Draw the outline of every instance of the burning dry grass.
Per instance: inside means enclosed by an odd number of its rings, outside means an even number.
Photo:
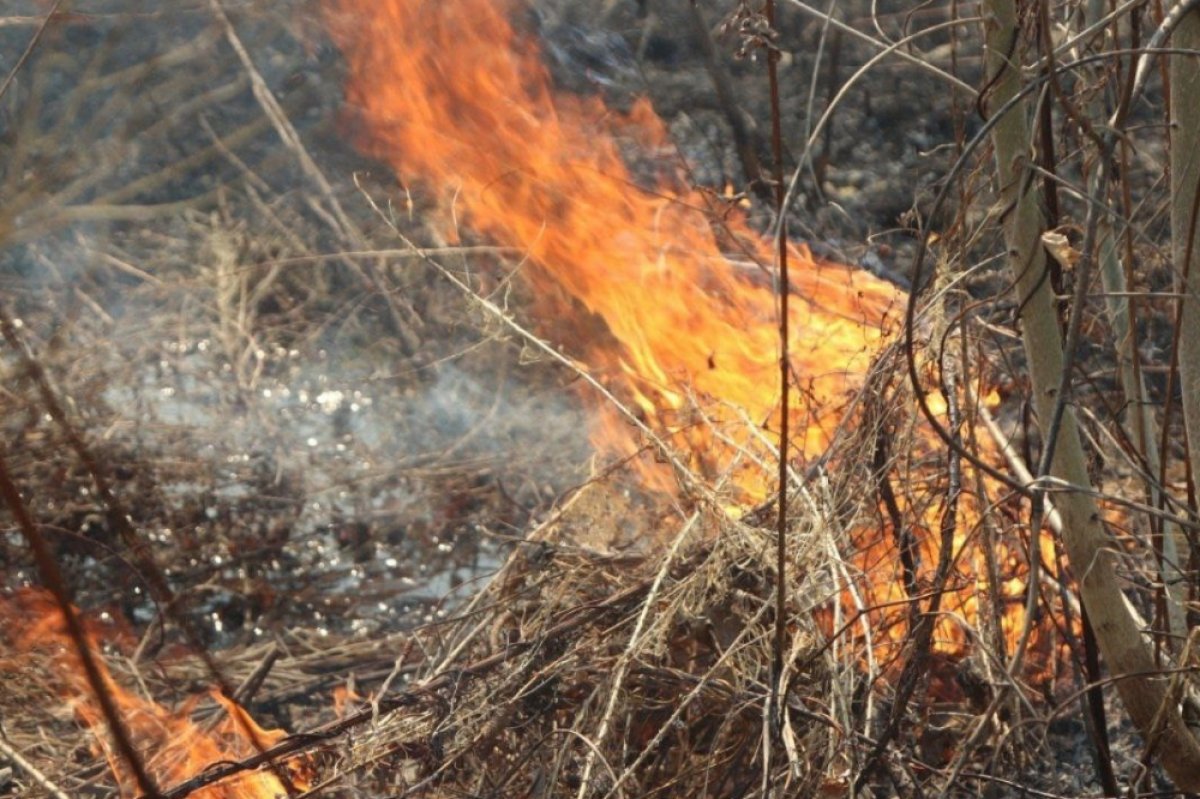
[[[397,789],[423,785],[433,795],[645,796],[662,795],[753,795],[764,778],[807,795],[835,782],[848,764],[847,736],[853,737],[852,698],[855,668],[828,646],[814,622],[813,605],[837,594],[839,579],[826,556],[840,536],[829,518],[806,517],[802,533],[793,538],[789,566],[800,576],[790,596],[789,702],[783,720],[790,751],[765,754],[762,747],[771,654],[772,537],[769,532],[708,512],[697,512],[684,520],[668,549],[648,557],[598,553],[572,543],[578,535],[594,535],[592,528],[629,524],[629,516],[602,483],[583,490],[556,520],[518,550],[495,581],[475,599],[459,621],[439,632],[439,655],[421,677],[461,674],[437,692],[385,717],[353,747],[344,769],[403,759]]]
[[[686,515],[637,505],[612,478],[591,482],[513,552],[494,580],[448,619],[402,635],[334,644],[328,637],[288,635],[274,660],[266,647],[234,648],[218,654],[227,677],[252,686],[265,660],[274,664],[246,698],[260,708],[273,708],[297,735],[281,738],[261,757],[236,744],[214,757],[199,749],[189,768],[164,783],[169,796],[254,796],[236,788],[266,761],[304,763],[311,796],[761,796],[766,784],[798,796],[844,796],[887,719],[900,662],[873,667],[859,631],[866,619],[834,618],[854,567],[838,555],[849,543],[849,521],[865,509],[843,490],[826,492],[796,510],[789,550],[788,632],[782,748],[770,750],[766,733],[774,604],[773,532],[711,510]],[[89,732],[88,693],[76,686],[63,703],[62,656],[51,649],[6,666],[3,709],[10,745],[54,784],[75,795],[112,779]],[[980,680],[969,659],[934,660],[921,678],[935,699],[916,701],[905,738],[886,762],[896,790],[912,789],[939,773],[973,716],[960,693],[963,681]],[[191,715],[206,730],[218,709],[210,701],[178,699],[179,685],[204,686],[206,674],[192,659],[139,661],[133,641],[112,626],[102,633],[114,679],[139,696],[173,697],[172,725]],[[610,543],[673,529],[669,546],[647,552]],[[1020,729],[1001,722],[990,758],[1022,739]]]
[[[362,680],[377,681],[390,671],[392,636],[369,641],[298,630],[274,642],[225,650],[217,655],[223,675],[239,684],[233,702],[210,690],[209,672],[200,660],[175,648],[151,657],[152,643],[145,637],[139,639],[110,613],[88,615],[86,622],[92,649],[103,656],[105,681],[146,759],[147,768],[163,788],[182,782],[218,763],[247,757],[287,737],[281,730],[263,729],[243,707],[251,704],[274,723],[299,728],[336,715],[342,707],[328,699],[346,691],[346,675],[352,672]],[[112,748],[92,692],[86,683],[53,601],[43,591],[29,590],[0,599],[0,686],[0,718],[5,719],[0,756],[18,766],[0,790],[24,785],[21,796],[137,795],[125,763]],[[287,774],[294,787],[307,783],[315,762],[301,757],[282,768],[241,775],[193,794],[207,799],[272,797],[286,793],[276,774]]]
[[[813,610],[839,594],[841,577],[829,558],[841,534],[834,518],[803,515],[788,565],[799,578],[789,596],[789,698],[783,720],[788,748],[765,755],[762,746],[771,657],[772,538],[770,532],[730,520],[718,512],[696,512],[681,522],[638,511],[609,483],[597,482],[585,488],[513,553],[496,579],[449,622],[426,627],[409,638],[281,657],[260,695],[347,664],[372,683],[364,664],[393,656],[393,667],[376,695],[377,716],[368,704],[303,736],[282,740],[274,752],[323,749],[313,791],[357,787],[373,796],[411,791],[428,795],[701,795],[754,795],[763,779],[808,795],[838,788],[853,759],[860,723],[859,667],[818,629]],[[71,718],[95,725],[85,686],[68,684],[66,706],[54,699],[62,693],[63,656],[38,648],[15,668],[6,663],[7,709],[30,702],[59,710],[44,716],[23,712],[20,729],[8,728],[12,743],[72,791],[91,780],[107,779],[93,767],[75,773],[68,762],[94,762],[92,747],[72,729]],[[669,549],[649,555],[604,551],[578,543],[596,540],[598,532],[638,523],[679,528]],[[110,661],[138,693],[163,684],[157,671],[145,673],[128,654],[118,655],[122,638],[109,629]],[[207,782],[202,766],[252,754],[231,746],[218,758],[196,745],[190,772],[172,772],[196,790]],[[254,771],[232,767],[215,796],[257,796],[236,786]],[[258,653],[244,652],[236,661],[225,655],[230,674],[248,677]],[[182,725],[198,705],[191,701],[170,723]],[[184,663],[168,667],[175,685],[187,670]],[[153,705],[134,705],[127,710],[135,718]],[[56,651],[65,641],[38,635]]]
[[[277,742],[285,733],[260,728],[238,703],[213,692],[212,697],[222,712],[203,723],[191,720],[192,711],[199,703],[199,696],[184,702],[181,708],[163,707],[150,698],[120,685],[108,667],[100,668],[105,689],[120,712],[124,725],[146,754],[146,769],[159,781],[178,781],[203,765],[228,757],[242,757]],[[17,675],[16,684],[31,682],[31,692],[61,696],[74,719],[92,732],[91,751],[101,756],[117,779],[122,794],[134,793],[137,788],[121,755],[104,731],[105,723],[55,603],[42,592],[27,592],[5,600],[2,609],[7,631],[5,643],[14,654],[0,665]],[[283,779],[302,786],[305,780],[302,763],[270,772],[242,775],[228,784],[198,794],[208,799],[271,796],[284,792]],[[92,651],[99,649],[99,632],[114,650],[129,639],[94,624],[87,637]],[[129,672],[144,691],[144,678],[127,654],[122,659],[130,665]],[[45,683],[29,679],[31,672],[45,674]]]
[[[519,544],[496,578],[447,621],[432,623],[409,635],[332,649],[317,639],[306,656],[302,639],[285,636],[285,649],[256,698],[258,706],[284,708],[288,729],[306,731],[268,748],[267,759],[239,747],[200,757],[165,784],[188,778],[170,796],[177,797],[251,773],[265,760],[318,752],[313,791],[356,789],[371,795],[402,793],[497,795],[754,795],[764,783],[811,795],[845,790],[887,713],[875,678],[898,673],[894,666],[876,662],[872,632],[887,638],[879,617],[853,616],[862,565],[844,560],[855,525],[874,513],[870,492],[860,491],[875,426],[867,424],[864,435],[846,436],[829,463],[847,465],[833,484],[818,480],[798,495],[789,542],[788,639],[784,749],[765,750],[775,582],[771,532],[756,525],[754,512],[736,521],[710,500],[690,512],[632,497],[616,473],[594,481]],[[37,693],[44,708],[61,708],[47,716],[25,712],[17,746],[56,784],[73,787],[109,777],[98,770],[93,740],[70,721],[96,722],[96,713],[63,715],[63,709],[88,703],[88,691],[68,681],[68,704],[58,704],[63,678],[48,679],[35,658],[15,671],[13,699]],[[206,673],[164,657],[142,661],[146,641],[109,660],[124,687],[162,697],[182,683],[204,686]],[[227,678],[245,682],[265,652],[237,646],[218,654]],[[373,701],[354,709],[335,708],[335,687],[367,693]],[[177,702],[177,717],[195,714],[200,705]],[[72,761],[90,763],[81,776],[61,768]],[[103,638],[119,650],[123,637],[110,630]],[[162,746],[147,737],[143,745],[156,754]]]
[[[962,777],[975,749],[954,746],[966,710],[994,764],[1016,753],[1043,719],[1018,684],[998,713],[983,713],[996,691],[1027,676],[1006,674],[1003,663],[1021,627],[1027,563],[1019,519],[980,478],[970,485],[950,546],[935,536],[949,486],[943,443],[918,430],[909,396],[884,378],[900,364],[878,350],[899,293],[856,271],[812,262],[809,329],[847,334],[830,356],[821,333],[806,338],[805,369],[829,383],[792,410],[813,422],[789,538],[783,717],[767,718],[775,578],[768,506],[730,519],[726,506],[769,494],[773,447],[761,427],[775,412],[767,375],[776,355],[771,325],[745,336],[746,320],[771,321],[770,276],[713,244],[714,218],[638,191],[624,168],[624,137],[608,144],[604,182],[618,223],[583,237],[553,226],[563,202],[506,200],[490,175],[559,151],[518,137],[510,154],[471,178],[495,217],[474,227],[545,263],[496,264],[497,248],[441,248],[463,265],[457,272],[430,270],[414,246],[390,251],[336,218],[354,189],[348,178],[309,195],[278,179],[280,157],[251,160],[230,128],[201,151],[230,180],[160,227],[34,239],[61,228],[59,217],[41,217],[6,272],[32,345],[120,482],[118,493],[165,556],[183,608],[226,646],[214,656],[230,682],[250,686],[242,699],[297,735],[201,752],[184,770],[165,777],[174,799],[209,788],[234,791],[265,762],[305,757],[312,795],[757,796],[766,785],[794,795],[847,795],[886,730],[897,730],[883,768],[898,793],[934,780],[952,756]],[[30,498],[91,607],[111,606],[150,627],[139,643],[112,629],[103,636],[114,686],[177,711],[162,729],[221,716],[204,691],[211,675],[194,660],[173,658],[179,634],[130,584],[132,571],[117,558],[91,486],[14,358],[4,423],[23,485],[43,487]],[[704,305],[681,303],[654,339],[686,345],[686,359],[651,357],[647,373],[618,390],[635,410],[611,426],[636,448],[661,433],[682,451],[683,500],[669,478],[658,501],[635,499],[612,472],[593,481],[526,538],[529,519],[576,479],[580,449],[533,442],[513,419],[529,415],[550,439],[579,418],[533,402],[507,378],[521,364],[525,381],[557,394],[595,375],[562,355],[570,374],[546,365],[555,347],[538,342],[538,366],[527,368],[535,341],[500,307],[530,274],[556,318],[536,328],[547,339],[557,326],[601,377],[632,376],[636,352],[649,327],[637,313],[609,322],[584,314],[640,298],[652,310],[677,293],[671,281],[693,259]],[[5,664],[1,705],[21,785],[84,795],[117,787],[89,731],[88,692],[62,674],[61,646]],[[445,590],[463,580],[446,548],[488,534],[521,534],[498,576],[462,607],[404,597],[449,569]],[[1074,633],[1066,588],[1044,571],[1043,602],[1052,617],[1030,647],[1038,668],[1060,666],[1052,621]],[[556,194],[594,198],[575,182],[606,111],[587,99],[566,106],[587,111]],[[240,71],[215,84],[241,95],[250,131],[289,130],[280,105],[256,110],[246,88],[256,75]],[[589,258],[600,290],[617,264],[630,271],[606,300],[553,283],[552,264],[570,276]],[[912,646],[913,623],[935,595],[943,602],[928,653]],[[703,323],[741,294],[747,307],[707,337],[682,331],[680,320]],[[416,240],[438,242],[448,229],[428,208],[409,209]],[[632,139],[640,126],[661,149],[663,130],[643,106],[619,127]],[[443,277],[496,302],[481,324]],[[354,423],[367,398],[390,410],[382,427]],[[728,461],[756,479],[754,489],[730,498]],[[741,252],[758,250],[754,232],[727,218],[716,238],[736,227]],[[17,583],[29,579],[22,550],[2,541]],[[654,291],[633,291],[644,263],[662,266]],[[535,211],[518,237],[501,235],[519,208]],[[747,351],[755,363],[737,371],[723,348]],[[895,512],[876,505],[885,481],[893,481]],[[528,82],[538,59],[527,51],[514,73]],[[427,123],[436,141],[447,144],[445,113]],[[454,370],[484,375],[487,385],[463,388]],[[727,370],[741,388],[727,397],[715,379]],[[207,44],[237,37],[228,24],[207,34]],[[165,745],[153,736],[142,741],[158,764]],[[902,686],[918,691],[911,707],[896,698]],[[922,568],[901,564],[910,545]],[[371,368],[349,369],[349,351]],[[278,641],[253,644],[267,627]],[[1056,559],[1048,536],[1040,555]]]
[[[512,378],[508,345],[469,323],[459,302],[407,253],[376,250],[368,229],[351,236],[332,221],[326,204],[358,195],[348,176],[317,199],[295,188],[289,164],[261,140],[226,135],[212,104],[266,132],[244,76],[230,75],[211,31],[187,47],[174,40],[176,32],[149,19],[140,43],[186,73],[161,75],[169,86],[201,87],[228,78],[225,93],[178,105],[162,122],[189,156],[160,167],[113,156],[157,141],[136,128],[91,130],[105,143],[78,172],[60,150],[81,149],[77,119],[57,117],[60,106],[36,107],[42,96],[6,95],[25,116],[23,128],[0,145],[61,165],[52,175],[12,171],[22,158],[3,159],[14,215],[39,191],[60,199],[27,218],[27,235],[12,236],[0,214],[0,293],[27,346],[0,352],[3,453],[83,607],[143,626],[140,640],[112,627],[100,629],[112,689],[126,692],[126,715],[150,766],[165,786],[257,748],[207,720],[223,716],[208,693],[213,674],[195,655],[204,649],[230,685],[242,684],[276,644],[282,648],[252,699],[289,729],[304,729],[334,715],[333,693],[349,675],[373,685],[390,673],[392,632],[443,615],[442,598],[493,567],[494,552],[481,531],[523,526],[528,513],[577,480],[583,440],[568,435],[577,413],[558,397],[558,379],[533,365],[521,376],[543,375],[539,390]],[[0,793],[106,795],[131,785],[119,757],[106,758],[94,696],[71,667],[70,642],[46,634],[51,648],[37,653],[22,646],[55,624],[19,602],[21,588],[35,581],[28,550],[14,529],[0,535],[7,615],[2,634]],[[50,377],[47,384],[110,477],[117,499],[177,593],[171,602],[147,598],[147,581],[107,518],[111,511],[60,424],[51,419],[32,364]],[[56,38],[28,66],[45,92],[79,72],[115,70],[110,92],[94,99],[118,119],[139,101],[120,69],[139,56],[117,46],[135,34],[114,19],[106,46],[65,54]],[[189,194],[201,183],[207,190],[172,209],[170,218],[131,226],[102,214],[85,225],[52,212],[99,184],[136,199],[138,189]],[[529,446],[529,418],[558,439]],[[188,658],[178,658],[184,625],[199,631]],[[267,21],[245,10],[238,22],[267,23],[287,16],[277,9]],[[273,797],[280,789],[268,778],[248,780]],[[210,728],[216,747],[191,734],[195,726]],[[276,37],[254,42],[275,56]],[[84,103],[89,84],[63,102]]]

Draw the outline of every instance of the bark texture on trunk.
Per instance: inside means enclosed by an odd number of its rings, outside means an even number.
[[[1195,221],[1197,189],[1200,182],[1200,58],[1182,55],[1169,56],[1170,71],[1171,140],[1170,155],[1172,254],[1181,293],[1185,296],[1181,311],[1180,362],[1182,403],[1190,450],[1190,466],[1193,474],[1200,479],[1200,266],[1197,262],[1200,258],[1200,225]],[[1187,14],[1181,21],[1172,38],[1170,47],[1200,50],[1200,8]]]

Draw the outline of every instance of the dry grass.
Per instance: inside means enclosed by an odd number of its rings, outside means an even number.
[[[817,521],[793,540],[790,565],[800,577],[791,596],[790,661],[796,669],[784,722],[792,750],[767,753],[763,749],[772,617],[771,534],[712,513],[697,512],[684,522],[669,550],[646,557],[603,556],[571,544],[575,526],[629,524],[601,484],[583,492],[544,537],[521,548],[472,606],[482,609],[439,632],[442,656],[412,682],[506,654],[493,670],[458,681],[447,690],[381,719],[354,747],[340,768],[351,772],[384,761],[403,790],[420,783],[433,795],[638,796],[665,795],[756,795],[763,781],[807,796],[846,769],[844,731],[853,729],[848,706],[828,699],[847,696],[855,669],[831,655],[813,621],[810,598],[837,591],[821,545],[837,533]],[[397,770],[396,751],[425,753],[424,757],[403,757]]]

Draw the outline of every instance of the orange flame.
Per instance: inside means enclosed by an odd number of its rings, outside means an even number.
[[[509,0],[328,0],[330,23],[349,65],[348,120],[362,149],[390,164],[403,181],[413,178],[440,189],[441,217],[452,239],[460,222],[492,240],[526,251],[525,273],[553,330],[563,330],[575,356],[625,395],[653,428],[685,453],[691,464],[711,478],[733,469],[734,502],[750,503],[767,497],[774,469],[772,445],[779,417],[777,303],[772,284],[772,249],[748,224],[741,211],[669,174],[648,188],[626,168],[627,155],[650,156],[658,173],[672,151],[665,128],[646,101],[636,102],[626,114],[609,110],[598,98],[555,94],[535,41],[517,32],[507,19],[517,5]],[[804,248],[795,249],[792,283],[795,294],[789,351],[797,389],[787,410],[797,435],[792,451],[804,461],[823,453],[893,323],[903,296],[896,288],[854,268],[815,261]],[[893,536],[885,521],[881,531],[858,530],[855,566],[871,576],[862,601],[872,608],[880,638],[898,647],[905,637],[903,588]],[[986,571],[978,545],[965,552],[967,534],[981,513],[967,497],[955,546],[958,557],[944,609],[975,624]],[[607,407],[601,409],[592,439],[601,451],[624,455],[639,448],[631,427]],[[938,507],[911,511],[928,529],[917,531],[925,580],[937,559]],[[1010,640],[1021,626],[1022,580],[1003,586]],[[938,626],[939,651],[961,653],[968,642],[960,624],[946,620]],[[998,545],[997,557],[1008,574],[1023,571],[1018,547]],[[671,489],[670,475],[643,462],[643,475],[650,488]],[[608,334],[599,334],[587,314],[601,318]]]
[[[736,211],[713,229],[718,199],[670,180],[642,189],[623,161],[622,149],[658,155],[671,153],[665,128],[646,101],[636,102],[627,114],[612,113],[596,98],[554,95],[536,45],[518,35],[505,17],[514,3],[491,0],[440,2],[333,0],[332,6],[352,13],[335,22],[354,78],[347,91],[362,147],[391,164],[401,178],[413,176],[446,189],[447,212],[488,237],[528,251],[532,265],[527,274],[547,307],[560,317],[562,293],[602,320],[620,347],[588,342],[585,320],[576,321],[576,356],[612,381],[622,380],[628,396],[661,433],[688,427],[692,399],[702,404],[717,428],[730,421],[732,441],[683,437],[697,465],[727,466],[731,449],[764,450],[747,431],[778,418],[778,342],[771,274],[757,265],[771,263],[770,249]],[[814,261],[805,250],[795,251],[792,362],[804,381],[790,411],[807,422],[797,447],[805,457],[819,453],[881,339],[883,322],[899,296],[894,288],[861,271]],[[637,446],[628,426],[608,418],[593,436],[601,450],[628,453]],[[737,481],[751,499],[761,499],[767,492],[768,474]]]
[[[147,769],[163,788],[198,774],[214,763],[245,758],[284,739],[288,733],[261,728],[241,706],[213,691],[211,697],[224,709],[224,717],[208,730],[190,719],[200,697],[191,698],[174,711],[121,686],[98,656],[103,681],[136,745],[144,754]],[[28,666],[30,656],[49,657],[52,675],[77,718],[93,732],[95,745],[117,777],[122,797],[139,795],[133,778],[108,738],[106,722],[87,680],[56,603],[46,592],[30,590],[0,601],[0,617],[17,657],[0,659],[0,670],[13,670]],[[275,799],[288,794],[278,777],[268,771],[240,774],[190,794],[201,799]],[[96,642],[102,638],[112,646],[128,636],[87,619],[88,643],[94,653],[100,652]],[[303,766],[287,765],[288,775],[295,786],[303,787],[306,781]]]

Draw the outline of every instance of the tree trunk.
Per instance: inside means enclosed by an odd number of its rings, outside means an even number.
[[[1146,639],[1125,601],[1116,573],[1113,545],[1093,498],[1080,491],[1066,491],[1053,498],[1062,518],[1065,546],[1100,648],[1130,716],[1157,753],[1173,780],[1183,791],[1200,791],[1200,747],[1184,724],[1176,701],[1168,700],[1168,680],[1157,667]],[[1046,258],[1040,239],[1044,226],[1035,186],[1026,165],[1032,149],[1028,102],[1019,102],[996,125],[992,133],[1000,192],[1005,211],[1005,239],[1019,302],[1021,331],[1029,365],[1034,404],[1044,436],[1054,412],[1064,360],[1061,337],[1049,281],[1045,278]],[[989,111],[998,109],[1021,92],[1019,29],[1014,0],[984,0]],[[1073,409],[1066,407],[1050,469],[1053,476],[1079,488],[1091,488]]]
[[[1196,208],[1198,184],[1200,177],[1200,57],[1173,54],[1169,57],[1171,92],[1170,158],[1172,254],[1180,292],[1183,296],[1180,320],[1181,329],[1179,358],[1183,409],[1190,450],[1190,466],[1193,477],[1200,478],[1200,306],[1200,267],[1195,263],[1200,257],[1200,238],[1197,234]],[[1182,19],[1172,38],[1171,47],[1200,49],[1200,10],[1192,10]]]

